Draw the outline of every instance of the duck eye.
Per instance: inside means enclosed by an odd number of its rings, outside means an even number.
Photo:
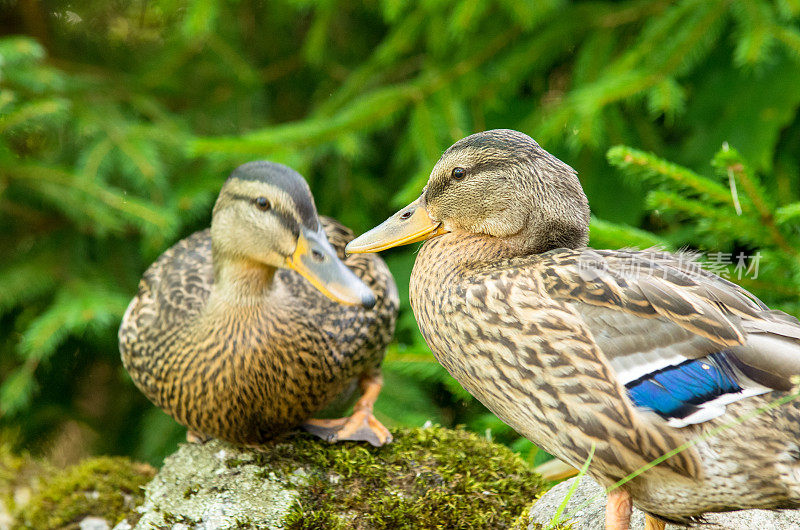
[[[259,197],[254,200],[254,202],[256,206],[259,210],[266,211],[270,209],[271,205],[268,199],[264,197]]]
[[[457,167],[452,170],[452,177],[453,179],[458,181],[462,180],[466,177],[467,173],[466,169],[461,167]]]

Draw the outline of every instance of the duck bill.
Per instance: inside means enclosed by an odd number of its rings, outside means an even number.
[[[297,272],[307,280],[318,290],[333,301],[347,305],[361,305],[367,308],[374,307],[376,299],[372,291],[344,264],[328,241],[322,229],[316,232],[301,227],[296,249],[292,255],[286,258],[286,266]]]
[[[436,222],[431,219],[425,206],[424,196],[420,196],[418,199],[399,211],[381,224],[351,241],[346,247],[346,254],[377,252],[394,247],[422,241],[447,232],[442,226],[441,222]]]

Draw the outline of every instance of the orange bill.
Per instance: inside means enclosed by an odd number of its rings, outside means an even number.
[[[440,222],[436,222],[431,219],[425,206],[424,196],[420,196],[418,199],[399,211],[380,225],[372,229],[351,241],[346,248],[347,254],[378,252],[390,248],[425,240],[431,237],[445,233]]]
[[[327,239],[322,228],[317,233],[302,227],[298,237],[297,246],[293,254],[286,258],[286,267],[294,270],[304,277],[318,290],[332,300],[342,304],[351,305],[359,304],[369,308],[373,307],[376,301],[374,294],[339,258]]]

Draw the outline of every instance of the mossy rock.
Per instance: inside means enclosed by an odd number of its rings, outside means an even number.
[[[159,474],[147,487],[142,519],[137,528],[185,527],[318,529],[445,528],[451,529],[509,528],[523,510],[542,490],[542,479],[523,461],[508,449],[464,431],[434,427],[394,431],[394,443],[381,448],[354,443],[329,444],[304,434],[295,434],[251,451],[215,440],[203,445],[184,445],[168,459]]]
[[[32,494],[23,505],[15,506],[12,528],[59,529],[78,529],[81,521],[89,517],[102,519],[112,526],[124,520],[135,524],[139,514],[134,510],[143,500],[143,486],[149,482],[156,472],[150,465],[134,463],[123,457],[100,457],[90,459],[62,470],[56,470],[42,463],[39,468],[40,474],[32,485]]]
[[[43,474],[43,465],[26,455],[15,455],[8,446],[0,444],[0,530],[7,530],[15,524],[16,519],[15,514],[20,506],[28,502],[32,496],[39,476]]]

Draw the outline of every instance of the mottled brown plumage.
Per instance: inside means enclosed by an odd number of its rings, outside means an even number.
[[[335,220],[318,216],[304,179],[287,168],[271,163],[252,163],[237,169],[226,183],[215,206],[211,229],[198,232],[172,246],[147,270],[123,320],[119,335],[123,363],[136,384],[152,401],[194,432],[252,445],[306,421],[359,379],[380,381],[379,368],[386,346],[392,337],[398,303],[396,285],[383,261],[374,257],[347,257],[342,252],[353,233]],[[346,305],[332,300],[295,271],[285,267],[302,234],[320,234],[323,229],[337,256],[324,256],[332,267],[339,258],[354,272],[350,287],[363,290],[355,275],[374,293],[374,306]],[[262,196],[270,203],[263,212],[256,201]],[[325,242],[319,241],[319,252],[325,252]],[[318,250],[311,241],[312,253]]]
[[[668,520],[687,522],[705,512],[749,508],[800,507],[800,406],[795,400],[717,432],[718,428],[790,394],[792,376],[800,375],[800,322],[787,314],[771,310],[745,290],[700,268],[690,256],[653,251],[587,249],[589,207],[574,171],[520,132],[501,130],[475,134],[452,145],[437,163],[420,198],[378,227],[348,244],[348,252],[367,252],[428,238],[418,253],[410,281],[410,301],[422,333],[439,362],[474,396],[521,434],[575,467],[580,467],[595,449],[588,472],[608,489],[652,461],[689,442],[681,451],[616,489],[646,511]],[[661,392],[679,407],[663,406]],[[656,395],[636,393],[645,387]],[[706,383],[714,390],[703,395]]]

